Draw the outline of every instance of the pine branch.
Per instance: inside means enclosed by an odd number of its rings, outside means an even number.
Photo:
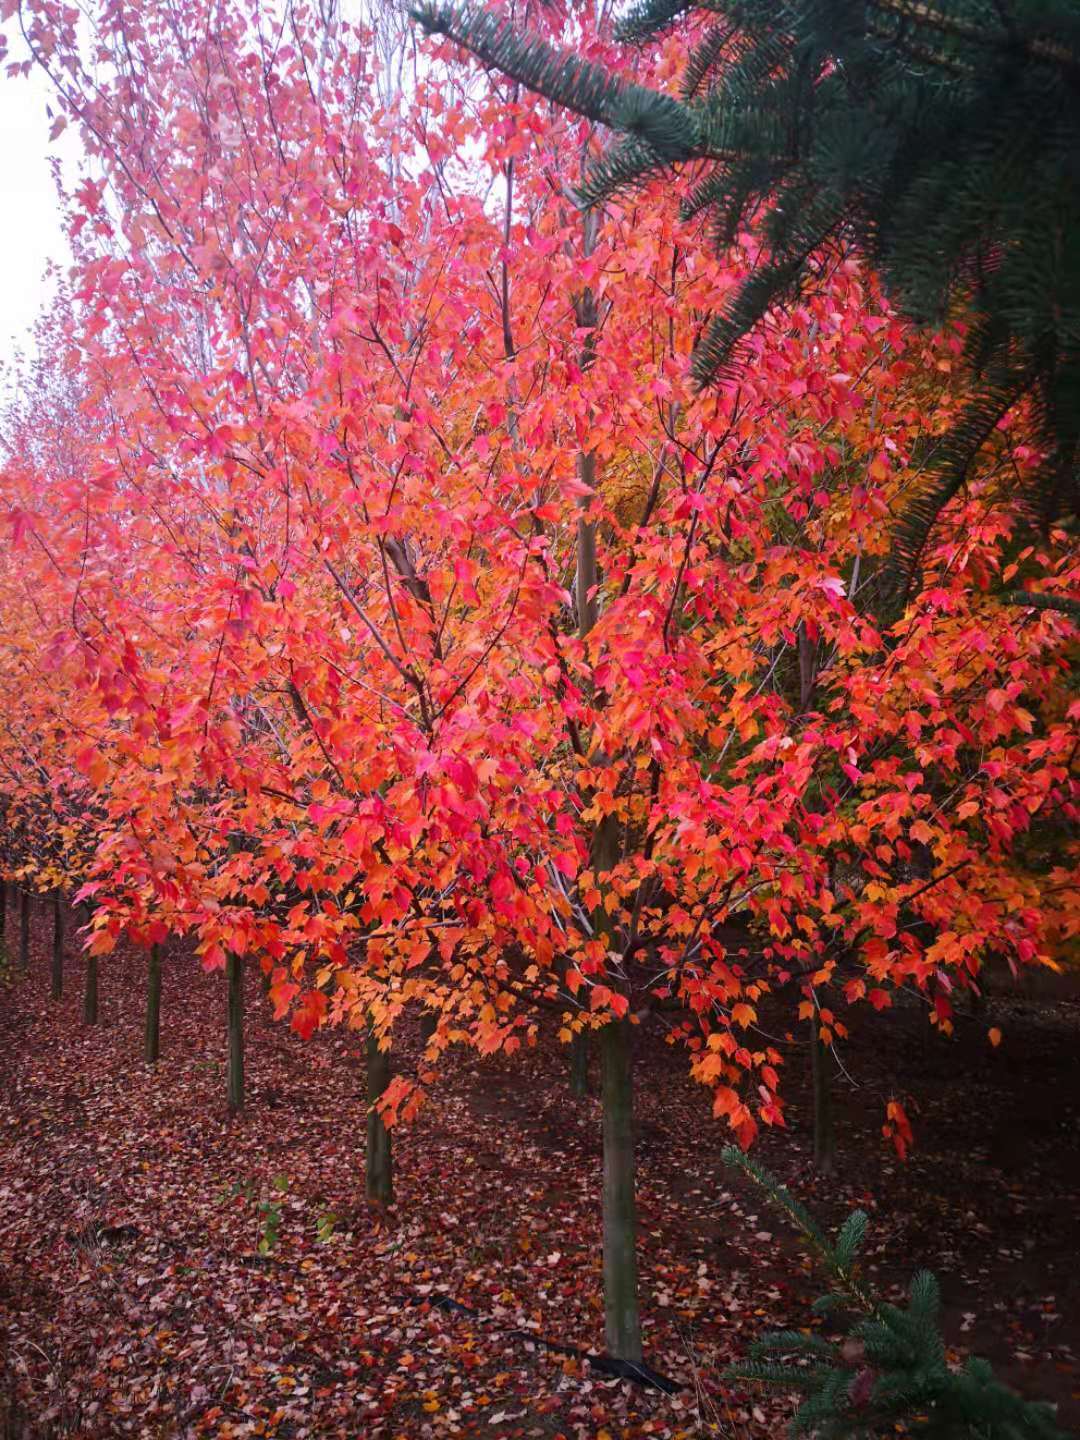
[[[593,207],[665,175],[687,160],[706,166],[682,208],[686,216],[708,212],[712,239],[721,247],[762,213],[766,260],[711,324],[692,361],[698,385],[738,374],[742,339],[776,307],[789,306],[815,285],[819,248],[840,239],[874,266],[897,310],[918,322],[938,321],[960,304],[973,310],[969,347],[973,403],[945,444],[936,477],[897,525],[895,552],[884,575],[894,595],[909,592],[935,524],[962,486],[1002,413],[1024,393],[1034,430],[1033,444],[1050,458],[1016,483],[1016,497],[1049,524],[1080,509],[1080,345],[1080,248],[1065,241],[1080,231],[1080,196],[1073,173],[1080,144],[1080,14],[1070,0],[790,0],[637,0],[618,28],[619,38],[642,44],[702,16],[682,79],[682,103],[552,47],[473,5],[427,3],[414,12],[427,29],[450,36],[494,67],[623,137],[591,167],[578,198]]]
[[[692,114],[675,99],[633,83],[625,82],[600,67],[550,45],[544,38],[520,33],[507,20],[467,2],[456,6],[430,3],[414,7],[409,13],[428,33],[445,35],[486,64],[548,99],[584,117],[636,138],[663,162],[691,158],[700,153],[700,136]]]
[[[806,1210],[777,1179],[735,1147],[726,1148],[722,1159],[747,1174],[812,1243],[821,1261],[833,1275],[847,1281],[842,1294],[831,1294],[813,1306],[820,1314],[854,1300],[860,1313],[840,1346],[819,1335],[790,1329],[768,1333],[752,1344],[749,1359],[723,1372],[722,1380],[769,1386],[786,1393],[794,1391],[803,1397],[789,1427],[791,1435],[814,1435],[820,1440],[847,1440],[901,1431],[939,1440],[1064,1440],[1047,1405],[1028,1402],[996,1381],[988,1364],[974,1359],[958,1374],[950,1368],[939,1327],[940,1295],[937,1280],[927,1271],[919,1271],[912,1280],[906,1309],[885,1302],[852,1281],[850,1274],[866,1234],[867,1216],[856,1210],[841,1228],[835,1244],[830,1246]]]
[[[1064,613],[1075,619],[1080,620],[1080,599],[1048,593],[1021,590],[1005,591],[1000,598],[1004,604],[1044,611],[1054,611]]]

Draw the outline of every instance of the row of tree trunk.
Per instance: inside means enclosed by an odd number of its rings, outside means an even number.
[[[603,1155],[603,1265],[606,1344],[610,1354],[635,1365],[643,1360],[638,1295],[636,1192],[631,1028],[627,1019],[607,1023],[597,1034],[601,1076]],[[393,1202],[393,1168],[391,1136],[376,1106],[391,1080],[392,1058],[388,1042],[381,1046],[372,1028],[366,1038],[366,1092],[368,1103],[365,1185],[368,1202],[384,1207]],[[829,1046],[822,1044],[816,1008],[811,1016],[809,1032],[814,1122],[814,1162],[819,1171],[831,1173],[834,1163],[831,1093],[835,1063]],[[236,1114],[244,1107],[244,958],[231,954],[226,970],[228,1045],[227,1096],[229,1111]],[[156,944],[149,950],[144,1035],[144,1061],[154,1065],[160,1057],[162,950]],[[65,907],[59,892],[52,897],[53,932],[52,937],[51,992],[55,1000],[62,998],[64,979]],[[585,1031],[571,1043],[570,1086],[575,1095],[587,1094],[590,1035]],[[98,1023],[98,957],[91,952],[86,958],[83,1018],[88,1025]],[[30,895],[19,891],[19,965],[25,971],[29,966]],[[426,1044],[434,1030],[436,1016],[426,1013],[421,1019],[421,1041]],[[7,888],[0,886],[0,940],[6,934]]]
[[[370,1202],[383,1206],[393,1203],[393,1170],[390,1134],[375,1106],[392,1078],[390,1046],[381,1049],[372,1031],[367,1039],[367,1094],[369,1103],[366,1164],[366,1192]],[[244,1029],[244,957],[233,954],[226,963],[228,1037],[227,1104],[233,1114],[243,1109],[245,1097]],[[160,1059],[163,956],[160,945],[149,949],[144,1032],[144,1062],[153,1065]],[[65,907],[62,893],[56,892],[51,898],[52,924],[51,995],[55,1001],[63,997],[65,945]],[[91,952],[86,955],[83,1022],[97,1025],[99,1017],[98,956]],[[19,890],[19,966],[24,973],[28,971],[31,915],[30,892]],[[0,884],[0,947],[6,938],[8,887]],[[425,1044],[434,1029],[435,1015],[426,1015],[422,1035]]]
[[[229,1049],[227,1093],[230,1110],[237,1111],[244,1106],[244,1042],[243,957],[232,956],[228,968],[228,1023]],[[144,1061],[154,1065],[160,1057],[162,977],[162,948],[154,944],[149,950],[144,1035]],[[49,899],[53,919],[51,965],[51,998],[57,1001],[64,997],[66,909],[63,894],[58,890]],[[86,957],[82,1020],[87,1024],[97,1024],[99,1019],[99,979],[97,955],[90,951]],[[22,973],[28,972],[31,925],[31,893],[21,888],[18,892],[19,920],[18,964]],[[0,953],[5,949],[8,902],[8,886],[0,883]]]
[[[29,954],[31,923],[31,892],[12,885],[18,904],[18,965],[21,972],[25,973],[29,967]],[[0,958],[7,959],[6,940],[9,885],[0,881]],[[55,907],[59,907],[61,902],[58,896],[54,898],[54,913],[59,913]],[[54,975],[55,973],[55,944],[60,942],[54,942]],[[62,918],[58,923],[62,924]]]

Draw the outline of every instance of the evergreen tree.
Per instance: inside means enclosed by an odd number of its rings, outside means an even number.
[[[860,1274],[859,1257],[868,1226],[865,1212],[854,1211],[831,1243],[786,1187],[734,1146],[723,1151],[724,1162],[748,1175],[804,1236],[829,1279],[831,1290],[814,1304],[814,1311],[844,1325],[844,1337],[836,1342],[811,1331],[787,1330],[766,1334],[752,1346],[748,1361],[725,1372],[724,1380],[762,1384],[803,1397],[791,1425],[792,1436],[815,1434],[821,1440],[845,1440],[902,1433],[934,1440],[1064,1440],[1049,1405],[1026,1401],[996,1380],[988,1363],[972,1357],[961,1370],[950,1367],[939,1327],[939,1289],[935,1276],[924,1270],[914,1275],[905,1308],[888,1303],[872,1292]]]
[[[1080,7],[1072,0],[642,0],[617,27],[618,39],[642,45],[682,26],[690,47],[679,99],[630,82],[514,29],[507,21],[472,5],[425,0],[412,12],[426,29],[452,37],[487,64],[622,136],[593,164],[580,192],[583,204],[597,205],[676,166],[693,165],[694,183],[683,210],[709,213],[717,243],[724,245],[756,218],[766,245],[766,260],[712,320],[693,361],[700,385],[738,369],[740,339],[775,305],[793,301],[834,254],[855,247],[872,265],[900,310],[919,321],[939,322],[960,303],[969,321],[968,354],[976,381],[969,404],[936,458],[934,482],[913,502],[897,532],[897,558],[912,576],[934,520],[963,484],[999,420],[1021,401],[1030,407],[1035,442],[1046,456],[1029,497],[1045,520],[1076,515],[1080,450]]]

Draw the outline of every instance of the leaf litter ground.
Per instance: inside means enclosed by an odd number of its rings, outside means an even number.
[[[789,1405],[724,1389],[717,1375],[764,1326],[805,1323],[816,1284],[799,1241],[717,1159],[726,1135],[709,1119],[706,1093],[685,1079],[683,1058],[646,1031],[637,1054],[642,1282],[647,1359],[680,1384],[672,1397],[614,1380],[523,1335],[600,1350],[599,1102],[570,1098],[558,1050],[505,1060],[453,1059],[417,1123],[394,1133],[397,1204],[382,1215],[363,1203],[364,1071],[358,1037],[328,1031],[306,1043],[270,1020],[253,975],[248,977],[248,1108],[236,1119],[226,1115],[224,983],[178,951],[166,962],[160,1063],[141,1064],[144,956],[120,955],[102,964],[101,1024],[81,1024],[78,957],[69,954],[69,992],[58,1005],[48,999],[45,917],[39,917],[30,979],[10,979],[0,991],[0,1411],[10,1436],[166,1436],[531,1437],[762,1437],[780,1434]],[[917,1264],[935,1267],[943,1281],[950,1344],[987,1355],[1011,1385],[1057,1402],[1064,1429],[1080,1423],[1080,1283],[1073,1240],[1080,1179],[1079,1005],[1000,999],[944,1042],[913,1012],[873,1018],[842,1054],[849,1075],[836,1094],[840,1178],[825,1183],[810,1174],[803,1054],[791,1047],[789,1130],[764,1137],[760,1155],[833,1225],[859,1203],[873,1215],[869,1257],[884,1288],[902,1284]],[[885,1098],[905,1085],[919,1145],[906,1165],[896,1161],[878,1135]],[[396,1063],[415,1065],[416,1038],[406,1036]],[[1005,1033],[998,1051],[985,1041],[989,1024]]]

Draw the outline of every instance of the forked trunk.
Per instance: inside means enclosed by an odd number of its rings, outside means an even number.
[[[622,1020],[609,1022],[599,1033],[603,1091],[603,1259],[606,1348],[613,1357],[633,1363],[641,1363],[642,1349],[637,1280],[635,1174],[632,1073],[629,1022]]]
[[[230,954],[227,963],[228,999],[228,1074],[227,1079],[228,1107],[231,1113],[238,1113],[244,1106],[244,962],[243,957],[237,954]]]
[[[155,944],[150,949],[148,972],[147,1004],[144,1043],[144,1059],[147,1064],[155,1064],[159,1058],[160,1048],[160,1017],[162,964],[160,947]]]
[[[365,1169],[366,1195],[369,1203],[381,1206],[390,1205],[393,1200],[393,1180],[391,1135],[376,1107],[391,1078],[391,1053],[389,1049],[380,1049],[374,1028],[369,1026],[366,1045],[368,1114],[367,1119],[367,1139]]]

